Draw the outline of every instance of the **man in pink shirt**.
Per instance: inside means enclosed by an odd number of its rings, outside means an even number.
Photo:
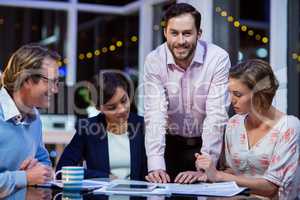
[[[166,12],[164,18],[166,25],[164,30],[164,34],[167,42],[158,47],[148,55],[145,61],[144,86],[145,96],[144,100],[146,131],[146,137],[145,142],[148,161],[148,167],[149,173],[145,178],[151,182],[159,182],[164,183],[173,181],[179,183],[191,183],[197,181],[203,174],[200,172],[196,172],[194,153],[199,152],[207,154],[217,163],[221,151],[223,138],[224,126],[228,118],[227,113],[227,109],[229,105],[229,98],[227,89],[228,79],[228,73],[230,66],[230,61],[227,52],[216,45],[210,44],[200,40],[202,30],[200,29],[201,15],[195,8],[188,4],[184,3],[180,3],[171,6]]]

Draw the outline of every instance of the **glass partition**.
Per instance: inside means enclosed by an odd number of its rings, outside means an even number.
[[[269,61],[270,14],[270,0],[239,0],[235,1],[223,0],[214,0],[214,29],[213,34],[214,42],[229,52],[232,64],[251,58],[258,58]]]

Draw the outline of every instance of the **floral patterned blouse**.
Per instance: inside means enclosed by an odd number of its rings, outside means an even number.
[[[297,195],[300,183],[300,167],[299,163],[300,139],[300,122],[296,117],[284,115],[272,129],[255,144],[251,148],[249,146],[247,134],[244,122],[247,115],[234,115],[229,121],[226,129],[225,138],[225,149],[226,163],[237,175],[241,175],[259,178],[263,178],[279,186],[278,199],[294,199]]]

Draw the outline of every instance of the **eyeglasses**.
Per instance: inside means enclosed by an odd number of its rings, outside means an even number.
[[[54,86],[58,86],[59,80],[58,78],[51,79],[43,75],[39,75],[39,77],[47,81],[50,85]]]

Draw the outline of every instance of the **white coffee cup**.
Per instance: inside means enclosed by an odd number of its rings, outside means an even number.
[[[60,170],[55,173],[55,177],[60,173],[62,174],[61,179],[62,177],[63,190],[81,190],[84,177],[84,168],[81,166],[65,166]]]

